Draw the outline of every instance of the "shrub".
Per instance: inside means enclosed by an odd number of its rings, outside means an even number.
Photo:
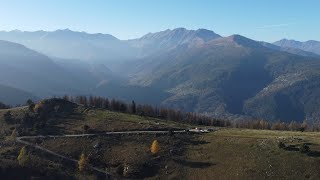
[[[83,133],[87,133],[89,131],[90,127],[87,125],[83,125],[82,130],[83,128]]]
[[[154,140],[151,146],[151,153],[154,155],[158,154],[159,150],[160,150],[158,141],[156,140]]]

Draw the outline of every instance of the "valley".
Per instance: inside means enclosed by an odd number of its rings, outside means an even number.
[[[319,180],[320,175],[320,47],[319,0],[275,0],[261,1],[207,0],[195,1],[173,0],[140,0],[102,1],[56,0],[52,1],[34,0],[11,0],[0,3],[0,180],[197,180]]]
[[[253,40],[240,35],[232,35],[224,38],[212,31],[204,29],[190,30],[183,28],[178,28],[147,34],[140,38],[128,40],[120,40],[108,34],[94,34],[72,31],[68,29],[48,32],[44,31],[28,32],[24,31],[0,32],[0,38],[7,41],[1,41],[0,61],[1,65],[1,76],[0,85],[31,93],[28,98],[35,99],[66,95],[95,95],[121,99],[127,102],[134,100],[142,104],[148,104],[173,108],[186,112],[194,112],[206,114],[215,118],[236,119],[263,119],[273,122],[278,120],[286,122],[296,121],[301,122],[307,120],[310,124],[318,122],[319,109],[315,108],[318,104],[318,92],[320,59],[316,51],[283,43],[269,43]],[[25,103],[24,95],[19,93],[15,99],[4,99],[5,103],[13,105]],[[78,51],[86,54],[77,54]],[[14,90],[10,96],[14,96]]]

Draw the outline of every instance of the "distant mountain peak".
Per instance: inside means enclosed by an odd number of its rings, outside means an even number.
[[[244,47],[258,48],[265,47],[260,43],[256,41],[243,36],[241,35],[235,34],[224,38],[222,38],[212,41],[215,42],[231,42]]]
[[[217,37],[221,37],[221,36],[217,34],[213,31],[205,29],[189,30],[185,28],[181,27],[173,29],[169,29],[162,31],[154,33],[149,33],[140,38],[147,38],[159,36],[178,35],[203,35],[212,36],[216,38]]]
[[[58,29],[54,31],[61,32],[59,31],[66,32],[76,32],[69,29],[70,28],[66,28],[64,29]]]
[[[189,31],[185,28],[183,27],[179,27],[172,30],[173,31]]]
[[[246,42],[251,41],[257,42],[253,40],[238,34],[233,34],[235,35],[232,35],[228,37],[226,37],[236,42],[239,42],[248,41]]]
[[[300,49],[301,50],[314,53],[320,55],[320,42],[318,41],[313,40],[309,40],[304,42],[294,40],[282,39],[280,40],[273,43],[273,44],[281,47],[290,48]]]
[[[217,34],[212,31],[204,29],[193,30],[189,30],[185,28],[181,28],[169,29],[154,33],[149,33],[137,39],[133,39],[128,41],[131,46],[140,49],[139,56],[141,57],[155,53],[163,52],[165,51],[169,51],[178,47],[193,47],[198,46],[214,39],[220,38],[221,36]]]
[[[16,29],[14,30],[9,31],[9,32],[20,33],[23,31]]]

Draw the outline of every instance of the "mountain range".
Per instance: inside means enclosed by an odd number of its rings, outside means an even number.
[[[223,37],[212,31],[204,29],[190,30],[183,28],[178,28],[149,34],[137,39],[125,40],[120,40],[111,35],[105,34],[90,34],[83,32],[75,32],[67,29],[50,32],[43,31],[29,32],[20,31],[0,32],[0,52],[0,85],[30,93],[35,97],[44,97],[54,95],[72,94],[97,95],[120,98],[128,101],[135,100],[141,103],[147,103],[175,108],[185,111],[194,111],[221,118],[240,119],[246,118],[289,121],[317,121],[320,114],[318,109],[320,97],[320,65],[319,42],[315,41],[302,42],[283,40],[273,43],[255,41],[240,35],[235,35]]]
[[[297,41],[293,40],[284,39],[277,41],[272,44],[276,45],[280,47],[289,48],[299,49],[305,51],[314,53],[320,55],[320,43],[319,41],[311,40],[304,42]]]

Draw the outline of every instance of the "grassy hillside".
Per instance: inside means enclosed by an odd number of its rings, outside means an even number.
[[[35,178],[46,179],[49,175],[52,179],[57,178],[72,179],[98,177],[100,175],[90,171],[83,173],[79,172],[76,164],[63,161],[60,159],[29,147],[28,152],[30,156],[30,164],[26,167],[21,167],[18,163],[17,158],[22,145],[14,142],[12,133],[15,128],[19,135],[44,135],[48,134],[53,135],[75,134],[90,133],[102,133],[108,131],[149,130],[166,130],[176,128],[186,128],[190,126],[184,124],[152,118],[88,108],[71,103],[67,101],[56,99],[51,99],[42,101],[46,110],[41,113],[30,110],[29,107],[23,107],[6,110],[0,110],[0,142],[1,146],[0,155],[0,177],[10,177],[10,179]],[[29,140],[53,151],[73,158],[77,160],[82,152],[93,154],[90,163],[103,169],[106,168],[117,175],[118,169],[129,163],[134,163],[138,168],[138,175],[135,169],[128,177],[142,177],[157,176],[160,166],[162,167],[167,160],[174,156],[179,156],[184,150],[184,144],[189,142],[192,137],[188,136],[148,135],[113,136],[106,136],[91,138],[46,139]],[[162,154],[160,159],[152,156],[149,149],[153,140],[159,140]],[[146,172],[140,173],[140,166],[143,170],[146,164],[152,171],[150,175]],[[11,115],[11,121],[5,120],[4,116],[9,111]],[[100,146],[99,150],[92,148],[98,141]],[[171,149],[172,149],[179,154],[172,154]],[[120,173],[119,177],[125,176]],[[85,131],[84,126],[88,127]]]
[[[164,179],[286,179],[317,179],[320,174],[319,168],[320,162],[320,134],[311,132],[298,132],[255,130],[233,129],[226,128],[206,134],[175,134],[171,136],[167,134],[160,135],[150,134],[94,136],[90,137],[48,138],[33,139],[28,141],[70,158],[77,160],[83,152],[89,157],[89,163],[94,166],[109,171],[115,178]],[[35,149],[27,147],[31,162],[25,168],[18,164],[17,157],[22,146],[12,140],[11,134],[15,126],[20,135],[61,134],[101,133],[107,131],[148,130],[182,128],[190,128],[190,125],[152,118],[108,111],[100,109],[88,108],[62,100],[53,99],[42,101],[47,110],[45,120],[37,117],[37,112],[30,111],[29,107],[24,107],[7,110],[0,110],[1,137],[0,142],[1,146],[0,153],[0,177],[10,177],[10,179],[29,179],[33,178],[46,179],[62,178],[67,179],[104,179],[101,175],[89,170],[82,172],[78,170],[77,165]],[[157,139],[160,149],[157,155],[153,156],[150,151],[151,143]],[[41,123],[34,122],[33,127],[22,119],[27,113]],[[10,110],[14,121],[10,122],[4,120],[3,115]],[[300,152],[300,148],[304,143],[311,149],[307,152]],[[279,148],[279,142],[283,143],[285,147]],[[89,128],[84,128],[85,124]]]
[[[188,146],[186,156],[186,161],[197,162],[204,167],[199,167],[185,166],[182,172],[190,179],[318,179],[320,173],[319,169],[320,161],[320,133],[310,133],[274,131],[254,130],[228,129],[224,129],[217,132],[199,137],[204,143],[196,146]],[[299,152],[299,146],[304,143],[308,143],[311,149],[309,153],[304,154]],[[281,141],[288,147],[284,149],[280,149],[277,144]]]

